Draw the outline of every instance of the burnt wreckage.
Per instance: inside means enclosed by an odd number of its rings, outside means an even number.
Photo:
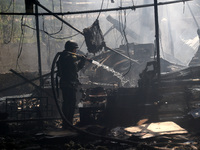
[[[150,43],[146,44],[139,44],[129,43],[128,45],[122,45],[113,51],[107,50],[97,56],[91,58],[102,65],[88,64],[84,70],[84,75],[88,76],[90,82],[83,82],[83,88],[86,87],[83,91],[85,98],[83,96],[80,111],[80,121],[83,123],[102,122],[110,126],[127,126],[132,124],[136,124],[139,120],[146,118],[151,122],[158,121],[166,121],[171,120],[181,122],[190,118],[189,115],[197,118],[199,109],[199,102],[198,98],[199,92],[199,77],[200,69],[197,63],[193,66],[186,68],[183,66],[171,63],[161,58],[160,60],[161,70],[162,74],[158,80],[158,65],[154,58],[154,51],[155,49],[154,44]],[[119,77],[115,76],[113,72],[104,68],[108,66],[123,75]],[[129,57],[136,61],[131,61],[119,54],[127,55],[127,46],[129,47]],[[122,78],[127,79],[122,87]],[[95,87],[87,89],[88,85]],[[191,62],[194,62],[195,56]]]
[[[93,121],[98,121],[102,122],[102,117],[106,123],[110,123],[115,126],[118,125],[124,126],[134,124],[141,119],[148,118],[150,122],[153,121],[168,121],[166,120],[180,121],[190,115],[196,115],[191,111],[198,111],[199,105],[198,94],[199,96],[199,80],[200,70],[199,66],[191,66],[187,68],[173,64],[165,60],[161,59],[162,72],[172,72],[170,73],[161,74],[160,81],[157,78],[157,63],[152,58],[154,49],[153,44],[130,44],[134,53],[131,57],[141,63],[139,64],[136,63],[132,64],[131,69],[128,68],[130,62],[119,55],[111,51],[108,51],[100,55],[93,58],[94,60],[98,61],[107,66],[114,67],[114,69],[124,75],[129,70],[128,74],[124,77],[129,78],[129,82],[125,84],[125,87],[120,87],[120,79],[116,77],[114,79],[112,73],[107,71],[101,67],[98,67],[92,64],[88,64],[85,69],[85,74],[88,74],[90,82],[89,84],[96,87],[84,90],[86,96],[82,99],[86,102],[84,111],[84,103],[81,109],[81,113],[88,113],[86,118],[81,118],[81,121],[86,122],[86,120],[93,116]],[[103,100],[107,100],[104,109],[101,104]],[[121,46],[120,53],[124,52]],[[83,83],[83,87],[89,87]],[[87,105],[89,100],[91,105]],[[136,86],[130,86],[138,84]],[[98,108],[98,103],[100,107]],[[196,117],[198,116],[198,112]],[[91,123],[88,119],[89,123]]]
[[[89,56],[89,59],[93,62],[87,64],[81,72],[81,77],[80,79],[82,83],[81,96],[78,106],[80,115],[80,124],[102,124],[110,127],[119,126],[126,126],[135,125],[140,119],[148,119],[149,122],[166,121],[170,120],[177,121],[186,121],[183,119],[192,119],[189,117],[198,118],[199,116],[199,107],[200,103],[199,98],[199,83],[200,69],[198,61],[199,50],[191,62],[191,66],[187,68],[171,63],[164,59],[160,58],[160,64],[155,59],[155,47],[154,43],[139,44],[137,43],[129,43],[118,48],[114,49],[107,47],[97,19],[90,28],[84,29],[83,33],[79,31],[85,38],[86,44],[90,53],[102,52],[96,56]],[[42,120],[45,116],[47,120],[48,117],[57,116],[58,112],[56,110],[56,115],[52,113],[57,109],[52,99],[52,94],[49,89],[42,89],[31,81],[24,78],[24,80],[32,85],[46,94],[49,100],[36,97],[32,98],[7,99],[6,104],[6,111],[14,116],[9,118],[11,119],[16,118],[16,113],[14,113],[20,111],[24,113],[20,115],[21,120],[28,120],[36,118]],[[119,31],[119,23],[109,15],[106,19],[113,24],[113,27]],[[132,38],[141,38],[130,29],[128,33]],[[159,71],[168,73],[159,75]],[[12,70],[10,70],[18,76],[20,75]],[[53,79],[51,83],[52,84],[56,81]],[[29,111],[33,114],[30,117],[30,115]],[[159,70],[159,65],[161,66],[161,70]]]

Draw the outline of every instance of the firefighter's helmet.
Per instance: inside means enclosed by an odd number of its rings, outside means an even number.
[[[73,50],[79,48],[77,43],[75,41],[71,40],[70,40],[66,42],[65,45],[65,50],[72,52]]]

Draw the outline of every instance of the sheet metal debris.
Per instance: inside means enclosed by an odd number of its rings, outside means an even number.
[[[163,122],[153,123],[145,124],[138,126],[128,127],[124,129],[124,130],[129,132],[135,136],[137,136],[143,139],[149,138],[157,136],[169,134],[184,134],[189,133],[184,129],[180,127],[180,126],[175,123],[171,121],[165,121],[167,122]]]

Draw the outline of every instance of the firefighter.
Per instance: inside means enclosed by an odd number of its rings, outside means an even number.
[[[80,83],[78,79],[78,71],[84,67],[86,58],[84,56],[78,57],[76,54],[77,48],[78,50],[78,44],[74,41],[70,40],[65,43],[65,48],[63,52],[60,55],[59,59],[57,63],[58,70],[58,74],[60,77],[60,87],[62,91],[63,100],[62,105],[62,109],[63,113],[68,121],[72,124],[73,124],[73,118],[75,110],[76,102],[76,96],[77,88]],[[64,121],[63,124],[63,129],[68,128],[68,126]]]

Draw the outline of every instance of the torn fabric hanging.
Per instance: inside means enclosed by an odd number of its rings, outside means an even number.
[[[88,50],[89,53],[93,53],[94,54],[102,50],[102,49],[105,45],[104,38],[102,34],[102,32],[99,25],[99,21],[97,19],[90,27],[83,29],[83,34],[85,38],[86,43]]]

